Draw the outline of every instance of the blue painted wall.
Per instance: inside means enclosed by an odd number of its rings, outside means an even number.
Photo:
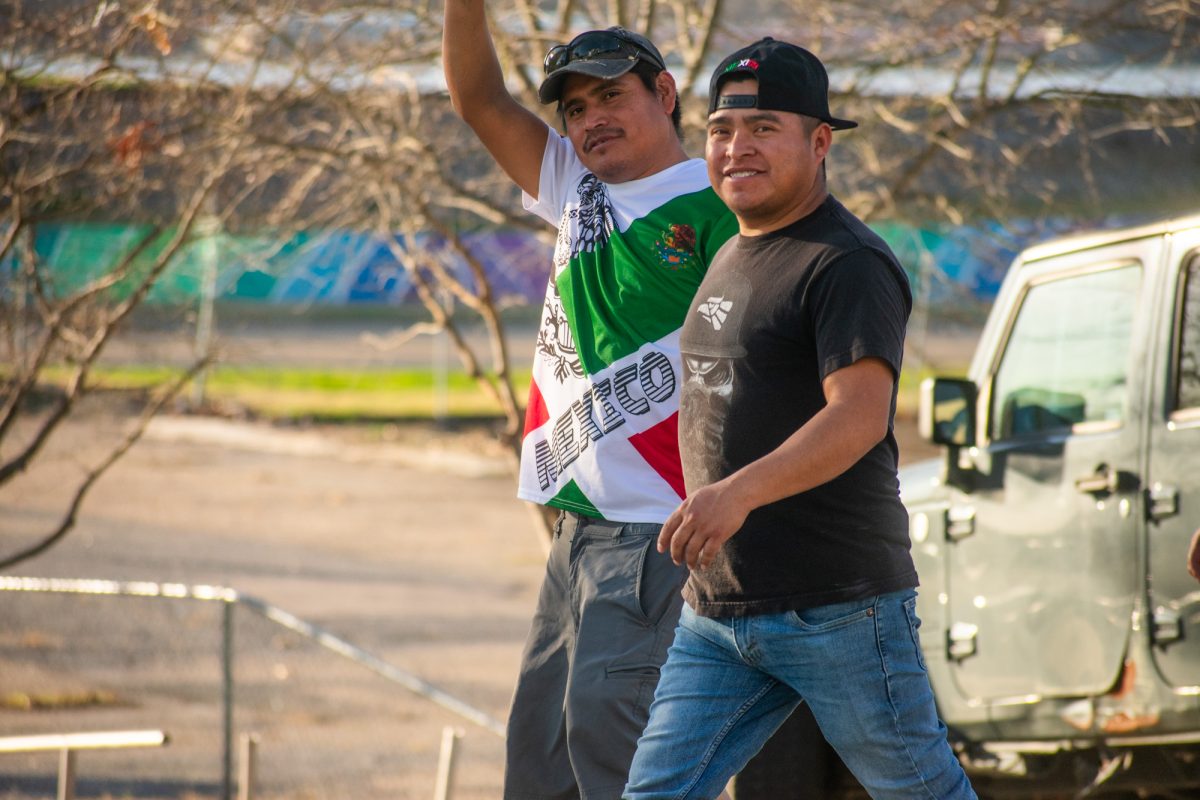
[[[180,253],[149,296],[150,303],[184,303],[193,301],[201,292],[206,263],[217,264],[217,295],[219,299],[283,305],[300,304],[348,305],[365,304],[397,305],[418,302],[410,276],[395,256],[392,245],[402,251],[407,243],[399,236],[393,243],[370,234],[344,231],[303,232],[288,237],[219,235],[190,244]],[[873,226],[897,252],[913,280],[915,293],[932,302],[966,293],[986,302],[994,297],[1011,259],[1036,236],[1013,233],[1013,226],[941,227],[915,228],[904,224],[883,222]],[[38,227],[34,245],[39,258],[48,265],[58,291],[67,292],[106,272],[146,234],[143,227],[117,224],[67,223]],[[465,241],[484,266],[497,296],[507,301],[540,305],[547,282],[550,247],[524,231],[496,230],[469,234]],[[422,238],[418,243],[469,286],[474,284],[465,264],[435,237]],[[146,269],[170,237],[165,233],[140,257],[135,270]],[[17,265],[11,256],[0,271],[0,280],[8,284]]]

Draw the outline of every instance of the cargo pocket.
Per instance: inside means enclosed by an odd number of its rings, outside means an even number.
[[[659,665],[654,663],[638,663],[632,664],[609,665],[606,669],[606,677],[612,679],[648,679],[657,681],[660,669]]]
[[[616,689],[616,693],[625,695],[625,700],[629,703],[627,710],[637,722],[637,728],[642,728],[648,720],[650,706],[653,700],[660,675],[660,666],[651,662],[631,664],[611,665],[606,668],[606,679],[613,682],[611,686]],[[615,687],[627,687],[619,690]]]

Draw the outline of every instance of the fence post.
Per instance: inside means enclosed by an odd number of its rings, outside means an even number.
[[[57,800],[74,800],[75,794],[75,753],[68,747],[64,747],[60,752]]]
[[[223,603],[222,626],[222,686],[223,720],[222,800],[233,800],[232,789],[233,765],[233,649],[234,645],[233,624],[234,602],[228,600]]]
[[[258,739],[256,734],[243,734],[240,741],[238,788],[238,800],[253,800],[254,785],[256,780],[256,754]]]
[[[435,792],[435,800],[449,800],[453,787],[454,772],[456,757],[456,745],[463,735],[463,731],[450,726],[445,726],[443,732]]]
[[[215,312],[214,308],[219,264],[219,256],[221,225],[215,211],[214,195],[210,195],[205,202],[209,213],[197,220],[194,230],[199,239],[195,246],[198,250],[202,270],[194,347],[195,357],[201,358],[207,355],[211,349],[215,322]],[[192,403],[194,407],[201,407],[205,401],[206,377],[209,370],[207,366],[198,371],[194,378]]]

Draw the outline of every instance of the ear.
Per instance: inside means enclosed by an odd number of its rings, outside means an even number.
[[[814,154],[819,158],[824,158],[828,153],[831,147],[833,134],[832,129],[828,124],[822,123],[816,127],[811,137],[811,142]]]
[[[667,70],[662,70],[656,76],[656,94],[665,111],[668,115],[672,113],[675,107],[677,100],[677,91],[674,77]]]

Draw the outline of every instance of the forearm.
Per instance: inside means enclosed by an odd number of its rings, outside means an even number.
[[[446,0],[443,42],[443,64],[447,83],[454,109],[472,129],[500,166],[520,188],[535,198],[538,194],[541,163],[550,129],[541,119],[518,103],[507,89],[491,35],[488,31],[484,0]]]
[[[822,485],[844,473],[886,436],[889,423],[893,382],[891,367],[879,359],[864,359],[835,372],[822,383],[827,404],[775,449],[717,482],[691,492],[665,523],[657,543],[660,551],[670,550],[673,560],[695,569],[708,566],[720,546],[741,528],[747,515],[756,509]]]
[[[777,501],[818,487],[841,475],[870,451],[886,434],[886,419],[881,421],[877,415],[864,415],[859,407],[829,405],[816,414],[803,426],[774,450],[742,468],[721,481],[729,497],[748,512]]]
[[[470,115],[494,103],[501,98],[510,98],[504,83],[503,74],[487,24],[484,0],[445,0],[443,46],[443,65],[448,89],[455,111],[465,119]]]
[[[710,564],[718,548],[741,528],[747,516],[756,509],[824,484],[846,471],[883,437],[877,425],[863,424],[864,416],[851,407],[827,406],[777,448],[721,480],[691,493],[665,523],[658,541],[659,552],[669,551],[674,562],[702,569]]]

